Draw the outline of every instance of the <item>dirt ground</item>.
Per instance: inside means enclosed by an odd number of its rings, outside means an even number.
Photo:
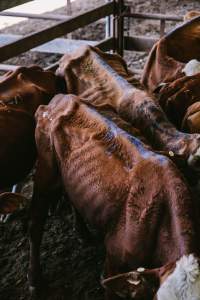
[[[41,257],[46,283],[42,299],[47,300],[103,300],[103,290],[99,283],[101,273],[103,269],[104,252],[103,243],[98,237],[98,232],[93,238],[85,239],[74,229],[72,210],[69,204],[61,200],[60,206],[53,214],[48,217],[41,249]],[[25,215],[19,216],[17,215],[15,220],[4,223],[0,223],[0,300],[27,300],[30,298],[28,290],[27,279],[26,277],[28,264],[28,242],[27,237],[23,229],[23,218]],[[56,61],[61,56],[48,54],[34,53],[26,53],[10,60],[6,63],[22,65],[38,64],[42,66],[46,66]],[[131,20],[130,34],[137,34],[151,36],[159,36],[159,30],[158,21],[151,21]],[[184,15],[188,10],[195,9],[200,9],[200,2],[197,0],[193,1],[187,0],[168,0],[166,6],[166,13],[178,15]],[[82,39],[100,40],[105,37],[104,23],[95,23],[73,33],[73,38]],[[54,23],[47,21],[36,21],[32,20],[3,30],[4,33],[23,34],[27,34],[35,30],[41,29]],[[159,0],[136,0],[131,2],[136,12],[160,12]],[[139,52],[130,52],[126,51],[124,56],[130,68],[138,68],[142,69],[147,57],[147,53]],[[96,6],[105,2],[101,0],[89,1],[76,0],[72,5],[73,14]],[[30,198],[32,189],[31,179],[24,184],[22,192]],[[172,22],[167,25],[167,31],[176,25]],[[65,13],[65,9],[60,9],[55,13]]]

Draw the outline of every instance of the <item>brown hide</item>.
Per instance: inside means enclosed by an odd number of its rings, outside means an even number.
[[[106,252],[105,275],[109,276],[136,269],[141,266],[151,268],[159,267],[176,260],[184,254],[193,253],[199,254],[199,247],[195,238],[197,225],[194,206],[186,183],[173,163],[167,158],[153,152],[140,140],[118,128],[115,124],[81,102],[78,97],[70,95],[56,95],[48,106],[40,106],[36,114],[37,125],[36,130],[36,140],[39,159],[35,179],[34,191],[31,208],[30,239],[31,250],[29,280],[32,287],[36,287],[39,283],[39,250],[45,218],[47,214],[49,203],[53,197],[60,196],[62,183],[70,200],[85,220],[104,234]],[[148,300],[153,298],[152,291],[156,292],[154,283]],[[114,299],[113,294],[109,295],[109,300]]]
[[[200,133],[200,102],[198,101],[196,102],[190,106],[188,108],[185,115],[183,120],[182,123],[182,127],[184,131],[187,131],[193,133],[197,132]]]
[[[199,100],[200,94],[199,90],[200,78],[200,74],[190,76],[186,76],[182,71],[186,63],[193,59],[200,60],[200,17],[197,17],[183,24],[172,31],[164,37],[155,45],[151,51],[143,72],[142,82],[148,91],[153,92],[162,83],[168,83],[159,90],[158,97],[159,103],[172,123],[180,129],[187,130],[192,133],[194,132],[199,133],[200,123],[197,123],[196,115],[187,120],[186,114],[188,115],[187,110],[189,109],[190,116],[193,110],[188,107],[192,104]],[[184,127],[182,127],[183,117],[184,119]],[[192,11],[187,17],[192,14]]]
[[[0,139],[1,143],[0,152],[0,189],[6,187],[18,182],[26,176],[33,166],[36,156],[36,150],[34,138],[35,123],[34,118],[34,113],[40,104],[47,104],[54,95],[57,89],[56,76],[51,72],[45,72],[39,67],[32,66],[28,68],[22,67],[13,72],[6,74],[0,83]]]
[[[200,133],[199,129],[200,125],[195,122],[195,120],[193,124],[193,118],[187,119],[188,114],[189,112],[190,118],[192,114],[198,112],[195,110],[194,113],[192,108],[189,108],[194,104],[199,101],[200,97],[200,91],[199,87],[200,83],[200,73],[192,76],[185,76],[178,79],[168,84],[164,85],[161,89],[158,94],[158,99],[161,106],[173,124],[175,124],[177,128],[186,130],[192,133],[197,132],[195,133]]]
[[[123,60],[119,56],[104,53],[97,49],[92,47],[85,47],[74,53],[64,55],[60,62],[60,66],[56,73],[65,79],[68,93],[72,93],[80,96],[84,102],[91,105],[97,109],[108,108],[112,109],[118,113],[135,127],[141,131],[152,146],[157,150],[171,151],[185,159],[186,159],[199,148],[200,142],[198,135],[189,135],[181,133],[170,123],[156,101],[145,92],[134,87],[133,77],[131,77]]]
[[[153,47],[151,51],[143,72],[142,82],[148,91],[153,92],[157,87],[160,83],[167,82],[171,82],[179,77],[183,76],[182,70],[187,62],[193,59],[200,60],[200,17],[198,17],[180,25],[158,41]]]

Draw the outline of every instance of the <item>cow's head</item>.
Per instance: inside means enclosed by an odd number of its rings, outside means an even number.
[[[60,90],[58,77],[54,73],[50,71],[45,71],[41,68],[37,66],[33,66],[31,67],[20,67],[13,72],[9,72],[4,76],[0,82],[0,108],[4,106],[8,106],[10,108],[20,109],[24,110],[34,116],[34,114],[39,105],[43,104],[47,104],[56,93]]]
[[[177,262],[166,265],[159,269],[146,270],[142,268],[140,268],[136,271],[126,273],[108,278],[102,281],[103,288],[109,289],[122,298],[127,299],[135,299],[140,300],[144,299],[171,300],[200,300],[200,270],[199,261],[192,253],[191,255],[184,256]]]

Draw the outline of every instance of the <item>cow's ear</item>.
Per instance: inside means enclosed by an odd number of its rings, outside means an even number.
[[[0,214],[9,214],[15,212],[16,210],[20,210],[24,208],[25,207],[27,203],[27,199],[23,196],[22,195],[17,193],[6,192],[1,194],[0,195]]]
[[[141,270],[143,271],[135,271],[121,274],[116,276],[110,277],[102,281],[102,284],[105,289],[108,289],[117,295],[122,298],[139,299],[152,299],[155,295],[159,284],[157,279],[156,278],[154,273],[150,272],[151,273]]]

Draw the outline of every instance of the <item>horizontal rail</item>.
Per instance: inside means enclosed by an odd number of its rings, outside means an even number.
[[[0,16],[8,16],[12,17],[29,18],[36,19],[53,20],[58,21],[67,20],[72,17],[70,16],[65,15],[49,14],[38,14],[26,13],[16,12],[6,11],[2,11],[1,13],[0,11]]]
[[[114,42],[114,38],[112,37],[107,39],[100,41],[102,42],[97,42],[95,45],[95,47],[97,47],[103,51],[108,51],[112,49],[113,49]],[[12,71],[16,70],[19,66],[18,65],[0,64],[0,71]],[[49,65],[51,66],[46,67],[45,70],[50,70],[55,71],[58,66],[58,62],[54,62],[56,63]]]
[[[183,21],[183,16],[177,16],[171,15],[159,14],[143,13],[124,13],[123,16],[124,17],[132,18],[147,19],[161,20],[172,21]]]
[[[157,39],[153,38],[146,37],[142,36],[134,36],[128,37],[130,36],[125,36],[124,39],[124,46],[125,50],[142,51],[149,51],[152,47],[157,41]]]
[[[1,64],[0,65],[0,70],[3,71],[12,71],[16,70],[19,66],[15,65]]]
[[[91,10],[73,17],[68,20],[60,22],[48,28],[43,30],[26,36],[18,40],[6,45],[0,47],[0,62],[4,61],[12,57],[20,54],[28,50],[58,37],[71,32],[79,28],[87,25],[98,20],[98,19],[103,18],[109,15],[113,14],[114,8],[114,2],[110,2]]]

